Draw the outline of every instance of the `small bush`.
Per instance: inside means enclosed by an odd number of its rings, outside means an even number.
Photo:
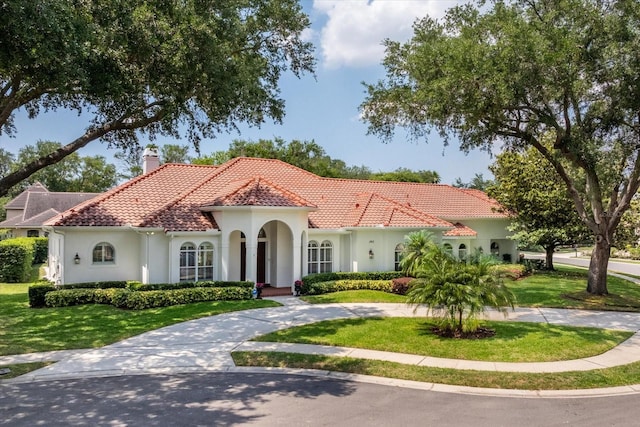
[[[511,279],[516,280],[526,275],[526,267],[522,264],[497,264],[489,268],[491,271],[503,276]]]
[[[249,289],[253,288],[254,284],[253,282],[245,281],[200,281],[196,282],[188,281],[183,282],[154,284],[144,284],[138,283],[129,285],[130,290],[142,291],[186,289],[190,288],[227,287],[241,287]]]
[[[392,288],[391,292],[395,294],[404,295],[406,294],[410,287],[411,281],[415,279],[409,277],[403,277],[397,278],[392,280]]]
[[[91,304],[95,303],[95,289],[72,289],[56,290],[46,293],[45,298],[45,303],[47,307],[63,307],[76,305]]]
[[[100,282],[84,282],[69,284],[62,285],[57,289],[102,289],[119,288],[123,288],[127,287],[128,283],[127,281],[102,281]]]
[[[385,281],[385,280],[389,281],[404,276],[402,272],[393,271],[391,272],[343,272],[321,273],[313,274],[306,276],[302,279],[303,284],[301,290],[301,294],[309,294],[309,291],[314,284],[325,282],[343,280],[352,280],[356,281],[361,280],[378,281],[380,280]]]
[[[120,308],[136,310],[192,303],[205,301],[238,300],[251,299],[251,289],[247,287],[198,287],[194,288],[163,290],[139,291],[122,290],[116,293],[113,298],[114,305]]]
[[[46,294],[56,289],[51,283],[47,282],[41,282],[33,285],[28,288],[28,295],[30,307],[35,308],[46,307],[45,298]]]
[[[353,290],[375,290],[387,292],[391,292],[393,285],[391,280],[337,280],[333,281],[330,281],[315,283],[307,287],[307,295],[316,295],[334,292]]]

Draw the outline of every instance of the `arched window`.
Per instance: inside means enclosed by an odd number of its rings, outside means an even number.
[[[92,255],[92,260],[93,264],[111,264],[115,263],[115,251],[112,245],[106,242],[101,242],[96,245],[93,250]]]
[[[308,274],[318,273],[319,271],[318,267],[319,255],[319,246],[317,242],[313,240],[308,242]]]
[[[453,253],[453,249],[451,244],[449,243],[444,243],[443,245],[443,249],[447,254],[452,255]]]
[[[196,280],[196,253],[197,255],[196,246],[192,243],[188,242],[183,244],[180,249],[180,281],[192,281]]]
[[[394,257],[394,267],[395,271],[399,271],[401,270],[400,263],[404,249],[404,244],[400,243],[395,246]]]
[[[333,253],[332,243],[326,240],[321,243],[320,249],[320,272],[322,273],[331,272],[332,270]]]
[[[467,254],[467,249],[465,244],[460,244],[458,250],[458,258],[461,260],[466,260]]]
[[[259,231],[258,236],[259,240],[261,238],[267,238],[266,232],[265,232],[264,228],[261,228]]]

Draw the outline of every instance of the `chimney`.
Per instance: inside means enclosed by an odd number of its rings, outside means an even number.
[[[156,169],[160,166],[160,161],[157,148],[154,146],[147,146],[143,153],[143,173],[146,174]]]

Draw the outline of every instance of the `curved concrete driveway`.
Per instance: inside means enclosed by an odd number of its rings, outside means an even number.
[[[99,349],[62,352],[33,357],[59,362],[6,382],[20,382],[75,378],[91,376],[113,376],[164,373],[179,373],[213,371],[244,371],[295,372],[310,375],[327,375],[348,379],[441,391],[522,396],[565,396],[606,395],[639,392],[640,385],[591,390],[553,391],[531,391],[484,389],[443,385],[306,370],[289,370],[245,368],[236,368],[229,353],[239,350],[274,350],[388,360],[416,365],[479,370],[537,372],[554,372],[598,369],[631,363],[640,360],[640,333],[636,334],[619,346],[601,355],[572,361],[533,363],[502,363],[455,360],[358,349],[303,345],[249,342],[256,336],[282,329],[324,320],[345,318],[426,316],[424,308],[415,312],[405,304],[375,304],[367,303],[310,305],[302,304],[296,297],[277,298],[286,305],[281,307],[257,309],[230,313],[185,322],[142,334]],[[640,313],[601,312],[539,308],[520,308],[509,314],[509,320],[628,330],[636,332],[640,329]],[[0,363],[15,363],[28,360],[29,355],[0,358]],[[494,320],[505,319],[500,313],[492,312],[486,317]]]

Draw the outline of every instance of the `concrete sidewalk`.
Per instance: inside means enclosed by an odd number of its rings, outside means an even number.
[[[622,365],[640,360],[640,313],[599,312],[542,308],[519,308],[509,314],[508,320],[627,330],[637,333],[619,346],[601,355],[579,360],[537,363],[510,363],[455,360],[350,348],[277,343],[262,343],[249,341],[254,337],[278,330],[319,321],[346,318],[389,317],[425,317],[425,309],[415,311],[405,304],[378,304],[366,303],[309,305],[294,297],[276,297],[283,307],[257,309],[230,313],[194,320],[151,331],[99,349],[77,350],[0,357],[0,365],[49,360],[58,362],[49,366],[4,382],[11,383],[92,377],[150,374],[228,371],[246,371],[250,368],[237,368],[230,355],[231,351],[250,350],[284,351],[314,354],[323,354],[392,361],[409,364],[460,369],[519,372],[545,372],[582,371]],[[609,389],[564,391],[551,393],[471,388],[418,383],[345,374],[304,370],[303,374],[327,376],[357,380],[457,392],[525,396],[576,396],[633,393],[640,391],[640,386],[620,387]],[[502,313],[490,312],[486,318],[493,320],[504,320]],[[254,371],[286,372],[303,372],[299,370],[285,370],[253,368]]]

